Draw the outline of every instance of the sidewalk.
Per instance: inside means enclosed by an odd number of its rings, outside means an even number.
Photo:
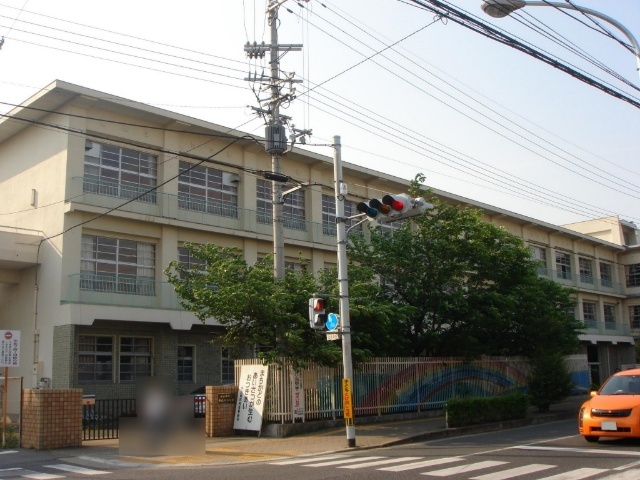
[[[552,405],[549,413],[540,413],[532,406],[527,419],[458,428],[446,428],[444,416],[359,425],[356,417],[356,448],[347,448],[346,432],[344,427],[336,427],[317,432],[282,438],[262,438],[243,436],[206,438],[206,455],[182,456],[146,456],[142,457],[120,456],[118,440],[108,440],[86,441],[81,448],[68,449],[69,456],[88,460],[122,464],[181,464],[198,465],[249,462],[291,456],[332,452],[342,452],[402,444],[497,430],[569,419],[576,419],[581,404],[589,397],[585,395],[576,395],[568,398],[561,403]]]

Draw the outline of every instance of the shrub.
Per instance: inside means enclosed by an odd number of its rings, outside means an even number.
[[[552,404],[560,402],[570,395],[574,386],[570,373],[562,356],[558,354],[550,354],[531,360],[532,368],[528,380],[529,387],[528,394],[531,399],[531,404],[537,407],[539,412],[548,412]]]
[[[526,418],[529,402],[528,396],[519,393],[509,395],[493,397],[482,397],[454,398],[446,402],[445,410],[447,421],[447,426],[451,428],[477,424],[489,423],[522,418]]]

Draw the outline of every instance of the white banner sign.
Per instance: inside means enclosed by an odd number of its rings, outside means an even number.
[[[298,419],[299,420],[304,422],[305,406],[305,402],[304,393],[302,372],[298,370],[299,371],[291,370],[291,377],[292,403],[292,416],[294,424]]]
[[[260,431],[261,429],[267,384],[268,366],[256,365],[242,365],[241,370],[238,395],[236,406],[236,413],[234,421],[234,429]]]
[[[19,367],[20,347],[20,331],[14,330],[0,330],[0,367]]]

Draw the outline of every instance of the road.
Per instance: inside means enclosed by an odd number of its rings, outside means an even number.
[[[266,461],[225,465],[156,467],[120,464],[90,465],[80,457],[74,459],[64,458],[64,453],[49,452],[50,457],[38,459],[38,454],[31,454],[22,472],[15,470],[0,472],[0,478],[21,477],[44,479],[49,478],[78,478],[93,474],[112,480],[126,479],[166,479],[183,478],[243,480],[254,478],[262,480],[280,480],[284,478],[319,479],[372,479],[443,478],[454,480],[583,480],[640,480],[640,440],[605,440],[598,443],[588,443],[576,433],[575,420],[560,422],[393,447],[277,459]],[[60,465],[78,466],[82,464],[96,472],[75,470]],[[4,464],[9,455],[0,455],[0,465]],[[19,468],[18,457],[14,456],[13,469]],[[19,455],[31,453],[20,451]],[[30,474],[23,473],[28,469]]]

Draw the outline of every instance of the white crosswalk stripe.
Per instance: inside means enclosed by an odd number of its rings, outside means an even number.
[[[0,454],[5,454],[18,453],[18,451],[12,450],[3,450],[5,451],[0,451]]]
[[[383,471],[398,472],[421,468],[438,465],[462,461],[464,459],[461,457],[446,457],[444,458],[434,459],[417,462],[415,462],[397,466],[383,468],[377,469]]]
[[[590,468],[581,468],[576,470],[545,477],[538,480],[583,480],[601,473],[607,471],[606,469]]]
[[[515,477],[546,470],[556,467],[554,465],[538,464],[530,464],[528,465],[522,466],[489,474],[472,477],[471,480],[507,480]]]
[[[339,466],[338,468],[349,469],[356,469],[382,465],[416,460],[420,459],[422,457],[400,457],[398,458],[389,458],[380,460],[376,460],[362,463],[359,463],[355,465]]]
[[[21,477],[39,480],[45,480],[57,478],[64,478],[64,476],[52,474],[44,473],[39,473],[35,472],[33,473],[21,475]]]
[[[372,456],[370,457],[360,457],[343,459],[326,461],[315,463],[303,464],[303,466],[308,467],[322,467],[326,466],[339,465],[347,463],[364,462],[384,458],[379,456]]]
[[[92,475],[107,474],[112,472],[91,469],[83,467],[65,464],[56,464],[54,465],[46,465],[45,467],[64,471],[72,473],[76,473],[86,475]]]
[[[297,458],[279,461],[273,462],[269,462],[269,464],[274,465],[288,465],[299,464],[309,462],[322,460],[326,460],[338,458],[348,458],[348,455],[343,455],[337,454],[335,455],[330,455],[319,457],[312,458],[308,457],[302,458]]]
[[[446,469],[438,470],[430,472],[424,472],[420,475],[425,475],[443,477],[462,474],[474,471],[501,465],[508,463],[509,462],[497,461],[483,461],[480,462],[469,464],[452,467]]]
[[[634,470],[629,470],[619,473],[615,474],[605,477],[599,480],[638,480],[640,477],[640,470],[636,469],[632,469]]]

